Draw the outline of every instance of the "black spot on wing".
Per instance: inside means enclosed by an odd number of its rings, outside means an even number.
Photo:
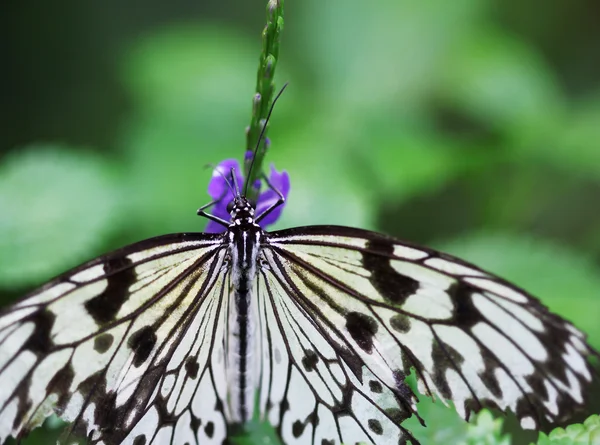
[[[436,341],[433,345],[432,352],[432,357],[434,365],[434,370],[432,378],[443,397],[451,400],[452,393],[446,377],[446,372],[448,369],[452,369],[458,373],[461,374],[460,365],[464,362],[464,358],[453,348],[445,343],[443,345]]]
[[[331,439],[332,440],[322,439],[321,444],[322,445],[335,445],[335,440]]]
[[[121,425],[122,421],[120,417],[121,410],[118,410],[116,405],[117,393],[112,390],[104,395],[102,395],[97,399],[95,412],[95,420],[102,430],[114,428],[117,425]]]
[[[57,406],[59,410],[62,410],[66,405],[69,399],[70,395],[69,391],[74,378],[74,371],[71,363],[67,363],[64,367],[57,372],[51,379],[46,386],[46,390],[48,394],[54,393],[58,395]]]
[[[194,357],[188,357],[185,363],[185,367],[188,377],[195,380],[197,378],[199,369],[199,365],[198,363]]]
[[[542,321],[547,323],[548,326],[546,331],[541,333],[537,332],[532,334],[537,336],[543,345],[552,351],[552,357],[544,362],[544,366],[548,373],[566,385],[570,387],[569,379],[567,375],[568,368],[565,364],[564,360],[555,358],[562,357],[566,354],[567,344],[569,344],[571,335],[566,327],[563,328],[566,322],[560,319],[553,314],[547,313],[543,313]],[[554,327],[559,325],[560,328]]]
[[[212,438],[214,434],[215,430],[214,423],[211,421],[209,421],[204,428],[204,431],[205,433],[208,438]]]
[[[541,422],[540,414],[537,409],[527,397],[523,395],[517,401],[515,413],[520,422],[524,418],[530,417],[531,419],[535,421],[537,427]]]
[[[364,363],[355,353],[346,348],[340,347],[337,353],[346,364],[350,370],[359,381],[362,381],[363,375],[363,371],[362,367]]]
[[[297,438],[301,436],[305,428],[305,424],[299,420],[297,420],[293,423],[292,428],[292,433],[295,438]]]
[[[45,355],[50,352],[54,345],[51,339],[51,332],[55,317],[50,311],[43,310],[34,313],[26,319],[34,324],[34,331],[25,343],[22,348],[30,351],[37,355]]]
[[[133,441],[133,445],[145,445],[146,443],[146,436],[144,435],[138,435]]]
[[[373,317],[357,312],[349,312],[346,316],[346,328],[359,347],[368,353],[371,353],[373,348],[373,338],[378,329],[378,324]]]
[[[129,337],[128,344],[134,353],[133,364],[136,367],[141,366],[149,357],[157,341],[157,337],[153,328],[149,326],[145,326],[134,333]]]
[[[455,324],[462,329],[470,329],[482,320],[482,315],[473,304],[472,299],[473,293],[482,292],[465,281],[459,280],[448,289],[448,292],[455,304]]]
[[[389,321],[392,328],[397,331],[401,333],[406,333],[410,330],[411,322],[410,318],[406,315],[402,314],[396,314],[391,317]]]
[[[309,372],[316,370],[319,359],[318,355],[312,350],[306,350],[305,355],[302,359],[302,363],[306,371]]]
[[[485,367],[484,371],[479,373],[479,376],[485,385],[496,398],[502,398],[503,394],[502,389],[501,389],[495,372],[497,367],[488,356],[487,361],[485,354],[483,354]]]
[[[531,374],[525,377],[526,382],[530,385],[533,390],[533,394],[537,397],[544,401],[549,401],[549,396],[546,385],[544,384],[544,380],[545,380],[544,376],[536,373]]]
[[[369,419],[368,422],[368,426],[371,431],[377,435],[382,435],[383,431],[383,429],[380,422],[376,419]]]
[[[380,382],[376,380],[370,380],[369,383],[369,387],[372,392],[377,393],[382,393],[383,389],[383,388]]]
[[[198,431],[201,425],[201,420],[192,413],[190,413],[191,417],[190,423],[190,427],[194,433],[195,436],[197,436]]]
[[[370,252],[363,252],[363,266],[371,273],[370,280],[371,283],[379,293],[388,303],[401,306],[409,296],[415,293],[419,288],[419,282],[410,277],[401,274],[394,270],[390,263],[390,259],[387,256],[393,255],[394,246],[391,243],[379,240],[370,240],[367,244],[366,249]]]
[[[105,260],[104,269],[106,276],[107,286],[103,292],[85,303],[86,310],[93,319],[100,325],[113,321],[122,306],[129,297],[129,287],[136,282],[136,278],[135,268],[131,267],[132,263],[130,259],[126,257],[116,257]]]
[[[109,333],[105,333],[99,335],[94,338],[94,350],[99,353],[104,353],[109,350],[112,345],[114,341],[114,336]]]

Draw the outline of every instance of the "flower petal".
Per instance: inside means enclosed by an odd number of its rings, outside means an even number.
[[[275,168],[273,163],[271,166],[271,171],[269,176],[269,180],[272,186],[280,192],[286,198],[289,193],[290,189],[290,181],[289,174],[283,169],[280,174]]]
[[[221,233],[223,232],[228,228],[212,220],[209,220],[204,231],[206,233]]]
[[[239,164],[236,159],[226,159],[218,164],[213,170],[213,174],[208,186],[208,193],[213,200],[218,200],[215,205],[208,211],[213,215],[227,221],[232,218],[226,208],[233,196],[226,179],[230,177],[233,168],[238,184],[243,184],[243,178]],[[204,232],[213,233],[219,233],[225,231],[226,227],[210,219]]]
[[[235,159],[226,159],[218,164],[213,170],[213,174],[208,186],[208,193],[214,200],[224,198],[229,191],[229,187],[227,184],[226,178],[230,178],[231,170],[234,169],[236,178],[239,185],[243,184],[243,178],[239,164],[239,162]]]
[[[226,179],[230,177],[231,171],[233,168],[238,185],[243,188],[244,184],[244,179],[238,161],[234,159],[226,159],[218,164],[213,171],[213,175],[208,186],[208,192],[213,200],[218,200],[210,210],[211,214],[226,221],[230,221],[231,216],[227,210],[227,206],[231,199],[230,195],[231,191]],[[272,164],[269,176],[269,181],[274,188],[280,192],[286,199],[290,190],[290,180],[287,171],[278,172]],[[269,188],[261,193],[258,198],[258,203],[256,209],[256,216],[260,215],[279,200],[279,194],[274,190]],[[260,223],[263,228],[277,221],[283,210],[284,204],[271,211]],[[204,232],[211,233],[220,233],[226,230],[226,227],[210,219]],[[247,161],[249,157],[253,156],[253,152],[248,151],[245,156]],[[260,179],[253,185],[258,189],[260,185]]]
[[[269,181],[274,188],[276,189],[287,199],[290,189],[290,181],[288,173],[286,171],[278,172],[272,164],[271,167],[271,172],[269,176]],[[259,195],[256,211],[256,215],[259,216],[279,200],[279,195],[272,189],[267,189]],[[276,222],[279,218],[285,205],[285,203],[272,210],[265,218],[261,220],[260,224],[263,228]]]

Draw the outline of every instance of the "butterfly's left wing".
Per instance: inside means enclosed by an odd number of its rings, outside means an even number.
[[[399,443],[410,437],[400,423],[414,411],[414,396],[403,380],[415,368],[420,391],[452,401],[464,418],[485,406],[514,411],[524,428],[539,428],[542,421],[559,422],[584,404],[592,372],[586,356],[596,353],[585,343],[585,336],[568,322],[551,313],[535,298],[512,285],[470,264],[435,251],[409,245],[373,232],[334,226],[315,226],[268,233],[257,286],[262,316],[264,371],[260,394],[261,412],[273,422],[286,443],[353,443],[360,440],[378,444]]]
[[[224,262],[226,252],[220,235],[196,234],[177,234],[155,238],[131,245],[93,261],[63,275],[0,313],[0,444],[10,435],[20,438],[54,412],[72,424],[72,431],[89,438],[90,443],[118,444],[123,442],[139,444],[186,443],[221,444],[226,435],[226,421],[223,406],[225,391],[223,360],[223,337],[228,287],[228,270]]]

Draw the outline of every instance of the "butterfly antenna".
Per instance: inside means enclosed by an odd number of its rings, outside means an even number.
[[[233,185],[232,190],[234,194],[234,197],[237,198],[241,196],[240,193],[239,185],[238,185],[235,173],[235,169],[233,167],[231,170],[231,178]]]
[[[266,118],[264,125],[263,125],[260,133],[259,138],[253,151],[253,154],[245,184],[244,189],[244,196],[246,196],[248,191],[249,181],[254,165],[256,157],[257,152],[264,135],[273,110],[275,105],[277,101],[284,91],[288,84],[287,81],[282,87],[273,100]]]
[[[213,172],[215,172],[223,178],[226,184],[232,193],[234,195],[235,191],[234,187],[231,182],[227,177],[221,170],[218,165],[212,164],[210,163],[205,165],[208,167],[212,168]],[[234,177],[233,173],[232,175],[232,179]]]

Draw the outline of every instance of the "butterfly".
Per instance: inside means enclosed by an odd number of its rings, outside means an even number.
[[[583,406],[594,373],[588,357],[600,355],[587,344],[584,334],[567,321],[549,312],[537,299],[512,284],[455,257],[366,230],[336,226],[311,226],[268,232],[260,225],[280,210],[286,196],[271,185],[269,204],[258,207],[239,190],[232,172],[233,198],[226,206],[229,221],[202,208],[198,212],[222,227],[221,233],[182,233],[157,237],[133,244],[91,261],[55,279],[0,313],[0,444],[10,435],[20,439],[54,412],[71,424],[66,437],[86,437],[91,444],[223,444],[237,427],[257,417],[271,423],[284,444],[320,445],[364,443],[419,443],[403,425],[405,419],[418,415],[415,395],[405,378],[414,371],[420,392],[451,402],[465,419],[485,406],[515,413],[523,428],[539,428],[546,422],[563,422],[573,410]]]

